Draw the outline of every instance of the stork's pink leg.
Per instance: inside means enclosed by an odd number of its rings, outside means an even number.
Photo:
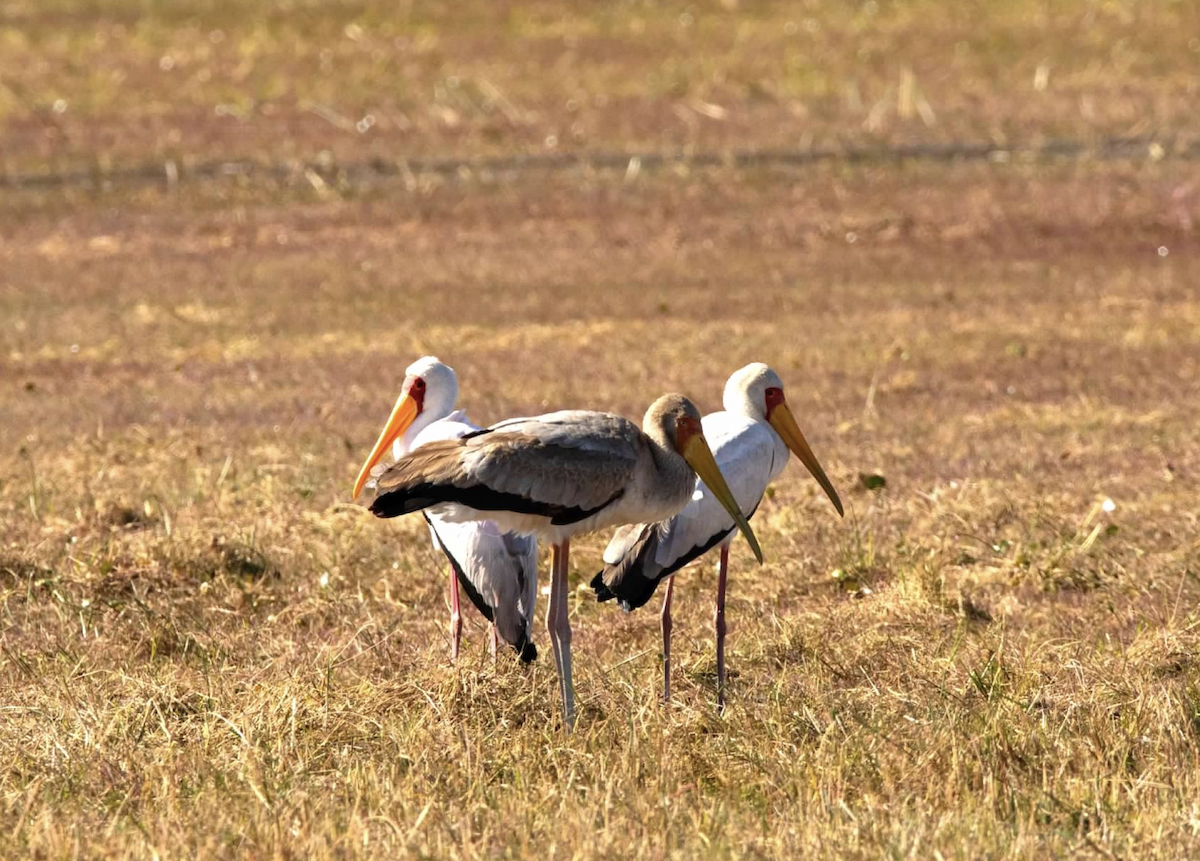
[[[673,595],[674,577],[668,578],[668,583],[662,606],[660,621],[663,641],[663,696],[664,702],[669,702],[671,694],[670,683],[670,643],[672,627],[671,604]]]
[[[717,698],[718,710],[723,710],[724,706],[725,670],[725,655],[724,648],[726,631],[725,614],[725,597],[729,549],[729,541],[721,544],[720,551],[718,577],[718,587],[714,620],[716,636],[717,684]]]
[[[497,656],[498,646],[498,630],[495,624],[490,625],[489,648],[492,663],[495,664]]]
[[[573,728],[575,712],[570,650],[571,634],[567,605],[569,540],[565,540],[560,544],[554,545],[550,594],[546,617],[547,629],[555,659],[563,702],[564,725],[568,731]]]
[[[461,638],[462,625],[459,598],[459,588],[456,573],[451,565],[450,572],[450,628],[452,661],[456,662],[458,658]]]

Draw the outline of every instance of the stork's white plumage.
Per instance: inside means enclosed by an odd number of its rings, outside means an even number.
[[[703,478],[716,499],[725,505],[761,560],[758,544],[721,476],[704,437],[697,408],[681,395],[666,395],[654,403],[646,413],[641,432],[628,420],[608,413],[567,411],[507,421],[457,439],[429,443],[400,459],[376,479],[371,511],[384,518],[424,509],[451,522],[492,519],[503,529],[541,536],[554,544],[554,562],[547,625],[560,677],[566,726],[574,721],[574,697],[571,679],[570,629],[566,605],[568,544],[573,535],[620,524],[667,518],[682,509],[691,498],[697,474]]]
[[[724,705],[724,606],[728,551],[736,524],[701,479],[697,481],[694,499],[679,513],[663,522],[645,522],[619,529],[604,552],[605,568],[591,581],[600,601],[615,599],[626,612],[644,605],[662,580],[669,578],[663,605],[662,622],[664,664],[664,698],[670,698],[670,612],[675,572],[713,548],[720,546],[717,604],[715,616],[718,678],[718,704]],[[783,384],[778,375],[765,364],[753,363],[735,372],[726,383],[723,398],[724,411],[705,415],[702,424],[718,465],[746,519],[752,518],[769,484],[786,468],[790,451],[797,455],[821,485],[841,516],[843,510],[840,499],[801,432],[784,399]]]
[[[476,607],[492,624],[492,648],[497,635],[512,647],[525,663],[537,657],[531,635],[537,588],[537,538],[504,531],[491,521],[449,522],[435,512],[426,514],[433,544],[450,562],[451,644],[453,658],[457,660],[462,628],[458,591],[460,584]],[[367,481],[372,467],[390,444],[396,461],[429,442],[457,439],[481,429],[469,421],[464,410],[455,410],[459,384],[454,370],[430,355],[410,364],[393,414],[355,485],[355,497]]]

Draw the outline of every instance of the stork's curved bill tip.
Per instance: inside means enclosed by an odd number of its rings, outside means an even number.
[[[773,409],[768,417],[769,422],[791,450],[801,461],[817,481],[832,502],[839,515],[844,517],[844,509],[839,496],[801,431],[786,403],[780,403]]]

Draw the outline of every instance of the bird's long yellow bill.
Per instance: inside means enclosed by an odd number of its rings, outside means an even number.
[[[793,453],[797,456],[817,481],[830,499],[840,516],[844,516],[843,506],[837,493],[803,435],[786,403],[780,403],[772,410],[768,420]]]
[[[742,512],[724,478],[704,437],[697,433],[689,438],[683,447],[682,455],[733,519],[736,525],[745,537],[758,561],[762,564],[763,556],[761,548],[748,521]]]
[[[416,401],[405,392],[398,399],[391,414],[370,455],[362,467],[355,482],[352,498],[357,499],[370,474],[371,470],[395,440],[407,430],[416,417],[419,411]]]

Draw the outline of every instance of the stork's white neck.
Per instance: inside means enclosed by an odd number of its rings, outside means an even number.
[[[426,408],[421,411],[410,426],[393,444],[393,458],[398,459],[410,453],[414,449],[417,436],[433,423],[449,416],[453,411],[453,402],[448,406],[436,405],[435,409]]]
[[[736,389],[732,390],[726,389],[723,398],[723,406],[726,412],[735,414],[757,422],[765,422],[766,418],[764,406],[761,402],[754,400],[751,394],[743,389]]]

